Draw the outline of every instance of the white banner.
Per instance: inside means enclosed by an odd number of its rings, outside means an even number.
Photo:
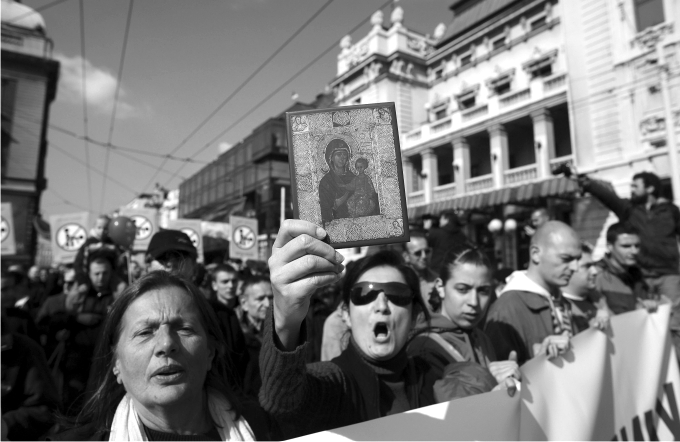
[[[202,224],[202,221],[198,219],[175,219],[168,221],[168,229],[181,231],[188,235],[197,250],[198,256],[198,262],[202,263],[204,259],[203,254]]]
[[[1,255],[16,255],[16,240],[12,207],[12,203],[6,202],[8,203],[1,203]]]
[[[50,224],[52,259],[54,263],[72,263],[75,259],[77,252],[87,239],[89,235],[90,217],[87,212],[81,212],[68,214],[50,216]]]
[[[153,209],[135,208],[137,209],[123,208],[120,212],[120,216],[125,216],[131,219],[136,224],[136,234],[133,249],[134,252],[146,252],[150,241],[153,235],[157,232],[159,228],[157,211]]]
[[[230,216],[231,233],[229,253],[230,251],[230,258],[241,258],[244,262],[248,259],[255,260],[259,259],[258,246],[258,223],[257,219],[234,216]]]
[[[639,310],[614,317],[607,333],[595,330],[584,331],[572,340],[572,349],[564,355],[553,360],[537,357],[523,365],[521,395],[510,399],[504,391],[488,393],[422,408],[405,413],[307,436],[299,439],[314,440],[680,440],[680,373],[668,330],[671,305],[664,305],[654,314]]]

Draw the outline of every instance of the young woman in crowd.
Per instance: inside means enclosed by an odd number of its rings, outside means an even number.
[[[432,386],[440,376],[421,360],[408,358],[404,347],[418,313],[427,311],[419,294],[419,280],[414,271],[403,263],[400,256],[392,252],[379,252],[358,262],[345,276],[342,291],[344,306],[343,314],[351,333],[350,343],[340,356],[329,362],[305,363],[306,355],[310,350],[304,322],[315,289],[341,279],[343,257],[322,240],[326,234],[324,230],[304,220],[286,220],[278,233],[269,262],[274,295],[273,312],[266,319],[260,365],[263,386],[260,395],[261,405],[280,423],[286,438],[331,429],[401,412],[435,403]]]
[[[452,363],[473,362],[487,368],[499,384],[505,385],[507,378],[521,379],[516,359],[505,361],[497,361],[491,341],[478,326],[485,314],[493,297],[492,267],[488,259],[482,251],[476,248],[467,247],[449,253],[442,263],[439,277],[434,284],[442,300],[442,312],[433,314],[430,321],[420,321],[417,325],[417,330],[408,347],[408,351],[411,356],[419,356],[425,359],[432,365],[443,371],[445,366]]]
[[[164,271],[155,271],[144,276],[123,292],[113,305],[103,325],[102,334],[94,359],[93,394],[75,419],[74,428],[58,435],[57,440],[250,440],[256,436],[266,439],[273,436],[268,432],[268,420],[258,407],[247,407],[238,400],[228,383],[231,372],[224,354],[224,338],[215,316],[207,301],[194,285]]]

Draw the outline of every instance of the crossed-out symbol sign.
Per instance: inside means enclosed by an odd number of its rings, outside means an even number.
[[[77,251],[87,239],[87,234],[84,227],[76,223],[68,223],[63,225],[57,230],[56,237],[56,242],[59,247],[67,251]]]
[[[246,226],[238,226],[234,232],[233,239],[237,247],[244,249],[249,249],[253,247],[255,243],[255,237],[254,233],[252,229]]]
[[[153,226],[150,221],[146,217],[139,215],[135,215],[130,217],[135,224],[136,228],[136,233],[135,238],[138,240],[144,240],[150,237],[153,233]]]
[[[10,231],[10,227],[8,222],[3,216],[1,219],[1,241],[4,242],[8,237],[9,239]]]
[[[4,242],[10,235],[10,226],[8,221],[3,217],[1,219],[1,241]]]
[[[198,249],[200,243],[199,242],[199,237],[196,231],[190,228],[182,228],[181,231],[186,234],[191,240],[194,246]]]

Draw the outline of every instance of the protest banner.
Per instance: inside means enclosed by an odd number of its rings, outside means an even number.
[[[197,262],[202,263],[204,259],[203,254],[202,222],[201,220],[195,219],[176,219],[168,221],[168,229],[179,230],[187,234],[196,248],[198,255]]]
[[[664,304],[655,313],[639,310],[613,317],[607,333],[596,330],[587,330],[572,339],[572,348],[562,356],[551,360],[542,355],[523,364],[521,393],[510,399],[505,391],[493,392],[456,400],[299,438],[303,440],[322,438],[326,440],[675,440],[680,439],[680,373],[668,330],[670,304]]]
[[[53,263],[71,263],[74,261],[78,251],[88,238],[88,234],[90,223],[90,218],[89,213],[85,212],[67,214],[50,216],[50,224],[52,257]]]
[[[13,213],[11,203],[2,203],[1,208],[1,255],[16,255],[16,241],[15,237]]]
[[[157,211],[153,209],[135,208],[136,209],[125,208],[120,211],[120,215],[130,218],[135,224],[137,229],[132,251],[137,252],[144,252],[148,249],[148,245],[153,235],[157,232],[159,228]]]
[[[234,216],[230,216],[231,234],[229,252],[230,258],[240,258],[245,262],[247,259],[258,260],[258,221],[254,218],[250,218]]]

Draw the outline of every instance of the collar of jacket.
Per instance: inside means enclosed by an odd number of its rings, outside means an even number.
[[[380,410],[380,402],[379,393],[380,389],[378,376],[373,369],[364,359],[360,354],[354,343],[350,338],[350,342],[345,351],[339,356],[331,361],[339,367],[345,375],[349,378],[349,382],[354,382],[358,392],[362,400],[362,406],[358,409],[363,420],[369,420],[381,417]],[[420,387],[422,383],[422,379],[418,379],[413,361],[409,358],[405,371],[405,386],[411,409],[418,408]]]
[[[537,293],[527,291],[517,290],[518,296],[521,301],[532,311],[538,311],[550,308],[550,303],[549,299],[544,296]]]

